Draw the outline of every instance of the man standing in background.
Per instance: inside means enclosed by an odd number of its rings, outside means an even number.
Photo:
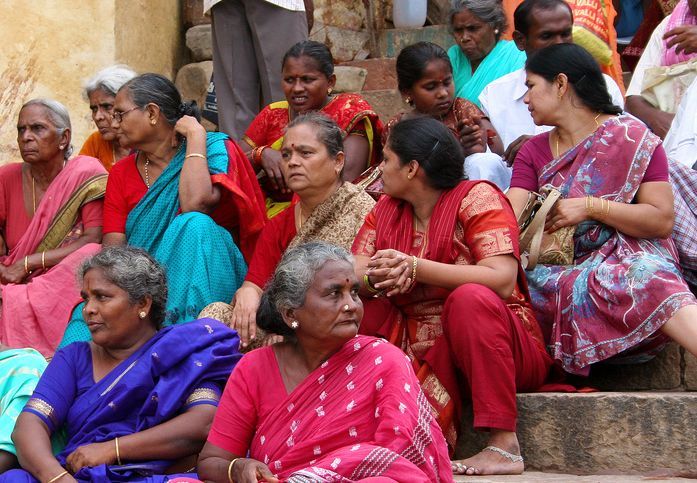
[[[261,107],[284,98],[281,86],[281,66],[283,55],[291,46],[300,41],[307,40],[314,10],[312,0],[204,0],[204,13],[210,12],[212,16],[212,32],[214,80],[218,106],[218,122],[219,130],[239,140]]]

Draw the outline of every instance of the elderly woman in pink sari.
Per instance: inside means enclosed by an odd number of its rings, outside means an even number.
[[[102,201],[106,185],[106,171],[98,160],[84,155],[69,159],[72,152],[70,119],[67,110],[58,102],[46,99],[35,99],[26,103],[20,111],[17,127],[17,139],[23,163],[13,163],[0,168],[0,279],[2,295],[2,317],[0,321],[0,342],[11,347],[33,347],[46,356],[52,355],[61,339],[71,311],[80,300],[74,270],[85,257],[99,250],[102,231]]]
[[[291,249],[285,253],[265,291],[257,320],[262,328],[285,336],[285,342],[255,350],[244,356],[230,377],[198,465],[199,478],[206,481],[247,483],[259,481],[350,481],[378,477],[388,481],[432,482],[453,480],[446,443],[408,360],[400,350],[380,338],[356,335],[364,310],[358,294],[359,283],[354,272],[352,257],[343,249],[321,242],[313,242]]]

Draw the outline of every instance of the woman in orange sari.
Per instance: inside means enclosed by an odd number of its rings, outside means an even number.
[[[271,218],[287,207],[292,195],[281,169],[281,148],[288,123],[300,114],[312,111],[320,111],[335,121],[344,132],[345,166],[341,176],[344,181],[354,181],[370,166],[377,163],[380,156],[382,124],[371,106],[359,95],[350,93],[332,94],[336,79],[331,51],[323,44],[313,41],[305,41],[294,45],[284,56],[282,68],[282,86],[287,100],[267,105],[253,121],[244,136],[242,146],[258,173],[268,179],[262,186],[267,196],[268,213]]]
[[[516,433],[516,391],[535,391],[545,380],[552,362],[544,348],[541,331],[532,311],[523,271],[519,262],[518,231],[515,216],[503,193],[489,182],[463,180],[462,147],[444,123],[431,118],[403,120],[393,127],[385,148],[381,168],[385,194],[367,217],[353,245],[358,274],[363,282],[362,293],[380,297],[367,303],[361,332],[385,337],[407,353],[429,401],[438,415],[438,421],[449,444],[454,448],[460,400],[456,369],[465,377],[473,405],[475,429],[490,430],[489,445],[479,453],[462,461],[453,462],[453,472],[460,474],[519,474],[524,468]]]

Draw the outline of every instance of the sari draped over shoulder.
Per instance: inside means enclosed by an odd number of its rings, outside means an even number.
[[[31,274],[26,283],[2,285],[2,318],[0,322],[0,341],[12,347],[33,347],[47,357],[52,356],[60,341],[73,309],[81,300],[75,276],[76,269],[83,260],[100,249],[101,245],[92,243],[83,246],[66,257],[58,264],[47,270],[36,270]],[[51,183],[39,204],[29,226],[17,245],[0,262],[8,266],[29,255],[69,245],[81,235],[83,228],[80,218],[80,209],[86,204],[104,197],[107,177],[106,171],[97,159],[86,156],[78,156],[70,160]]]
[[[375,201],[365,191],[353,184],[345,182],[331,197],[316,207],[309,217],[302,225],[288,247],[291,248],[307,242],[321,240],[350,250],[352,244],[356,234],[362,225],[365,217],[375,205]]]
[[[693,26],[697,25],[697,16],[691,10],[688,0],[680,0],[675,7],[670,15],[666,29],[667,33],[677,27],[684,26]],[[664,51],[661,58],[661,66],[671,66],[683,62],[689,61],[697,56],[696,52],[687,53],[683,49],[679,54],[676,50],[677,44],[668,47],[667,43],[670,39],[664,39]]]
[[[344,138],[351,134],[358,134],[366,137],[370,147],[370,155],[367,164],[364,169],[377,164],[381,158],[382,146],[382,124],[377,114],[370,105],[360,95],[348,93],[334,95],[320,111],[335,121],[342,130]],[[266,145],[279,152],[285,135],[285,130],[291,119],[291,113],[288,102],[284,100],[267,105],[254,120],[248,129],[243,138],[251,147],[262,146]],[[273,217],[288,206],[289,196],[272,189],[268,184],[264,188],[269,197],[267,204],[269,208],[269,216]]]
[[[513,41],[507,40],[499,40],[494,47],[482,61],[473,73],[470,62],[458,45],[454,45],[448,49],[448,54],[452,64],[455,84],[455,95],[468,100],[480,108],[479,96],[483,89],[491,82],[509,73],[524,67],[527,58],[525,52],[519,50]]]
[[[552,355],[570,373],[587,375],[591,364],[619,355],[638,358],[655,353],[669,339],[658,329],[684,306],[697,303],[682,277],[675,245],[671,239],[640,239],[629,236],[599,222],[583,222],[577,226],[574,236],[575,264],[571,266],[539,265],[527,275],[534,308],[538,319],[549,338]],[[621,203],[633,203],[653,153],[660,141],[644,124],[630,116],[623,115],[608,120],[590,136],[560,157],[548,163],[539,175],[539,186],[549,185],[559,189],[565,198],[580,198],[589,195]]]
[[[388,478],[392,481],[432,482],[453,480],[446,442],[432,416],[430,406],[420,389],[409,362],[401,351],[380,339],[357,335],[312,373],[273,411],[258,425],[250,449],[250,456],[263,462],[284,481],[294,482],[317,481],[350,482],[372,477]]]
[[[488,196],[482,188],[492,184],[486,181],[462,181],[454,188],[442,193],[433,211],[427,233],[422,237],[417,237],[414,227],[413,209],[409,203],[386,196],[381,199],[369,217],[374,216],[375,231],[359,232],[352,249],[354,254],[360,255],[388,248],[438,262],[452,264],[473,264],[472,256],[463,256],[461,228],[458,219],[465,198],[468,217],[491,211],[492,215],[487,215],[491,228],[475,235],[475,240],[485,240],[486,244],[473,250],[466,248],[463,253],[484,249],[483,257],[505,252],[518,254],[516,231],[512,233],[507,229],[498,227],[502,209],[513,220],[512,210],[498,190],[496,197]],[[423,391],[437,414],[437,420],[450,446],[454,448],[457,435],[461,396],[455,368],[447,341],[444,337],[441,318],[445,302],[452,291],[434,286],[417,283],[409,293],[386,298],[371,299],[365,302],[365,313],[360,332],[383,336],[405,352],[411,360]],[[542,351],[542,336],[529,306],[527,288],[523,271],[519,268],[517,288],[505,303],[520,319],[528,332],[539,342]]]
[[[67,445],[56,457],[63,466],[67,457],[80,446],[110,440],[145,430],[166,422],[195,404],[210,404],[217,406],[220,393],[230,373],[241,356],[238,351],[239,339],[235,331],[212,319],[202,319],[185,324],[162,329],[132,355],[121,363],[102,379],[84,391],[68,395],[68,389],[79,385],[77,380],[93,373],[90,343],[80,342],[71,345],[57,353],[24,410],[37,416],[53,431],[63,426],[67,434]],[[151,461],[124,461],[122,466],[104,465],[83,468],[73,476],[79,481],[167,481],[151,477],[163,472],[173,462],[165,460]],[[11,478],[24,476],[25,481],[36,481],[23,470],[18,470],[0,481],[19,481]]]
[[[17,418],[34,390],[41,375],[47,364],[45,358],[38,352],[29,348],[24,349],[11,349],[0,351],[0,450],[17,455],[11,436]]]

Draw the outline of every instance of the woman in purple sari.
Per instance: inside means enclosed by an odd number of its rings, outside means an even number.
[[[13,470],[0,476],[0,482],[144,481],[151,482],[167,481],[177,472],[193,470],[197,455],[204,443],[225,381],[240,357],[237,351],[239,340],[235,332],[215,320],[203,319],[160,330],[166,306],[167,288],[164,271],[145,251],[130,247],[110,247],[84,262],[79,271],[85,303],[83,314],[92,336],[92,342],[76,342],[57,352],[47,368],[17,422],[13,436],[22,470]],[[55,458],[51,451],[50,436],[61,429],[66,431],[67,445]]]
[[[539,265],[526,273],[536,316],[543,329],[553,356],[567,372],[587,376],[592,364],[612,358],[639,362],[656,353],[671,337],[693,354],[697,354],[697,302],[682,277],[677,251],[670,237],[673,231],[674,209],[666,156],[659,139],[640,120],[620,113],[621,109],[611,103],[598,65],[584,49],[570,43],[543,48],[528,60],[525,100],[536,124],[556,126],[551,132],[537,135],[525,143],[517,155],[508,196],[516,213],[521,213],[530,192],[553,186],[563,195],[546,219],[546,232],[552,233],[563,227],[574,226],[574,263],[570,265]]]

